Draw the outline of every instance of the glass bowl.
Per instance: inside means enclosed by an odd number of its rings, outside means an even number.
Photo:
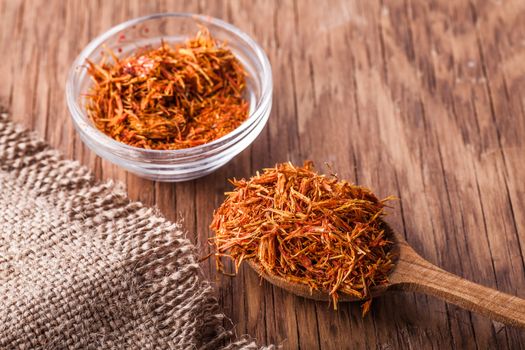
[[[272,103],[272,75],[270,63],[262,48],[246,34],[232,25],[211,17],[186,13],[162,13],[130,20],[112,28],[89,43],[73,63],[68,75],[66,86],[66,100],[75,127],[83,142],[99,156],[139,176],[153,180],[173,182],[190,180],[207,175],[225,164],[251,144],[261,132],[268,120]],[[105,47],[112,49],[118,55],[125,55],[140,47],[148,45],[159,46],[162,40],[169,43],[182,42],[195,35],[201,25],[207,27],[214,38],[225,42],[240,61],[247,72],[246,97],[249,103],[249,116],[245,122],[232,132],[207,144],[180,150],[151,150],[135,147],[116,141],[99,130],[93,125],[86,112],[84,95],[92,83],[86,68],[86,58],[98,63]]]

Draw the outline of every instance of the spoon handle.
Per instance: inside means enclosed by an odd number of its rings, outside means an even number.
[[[398,261],[390,279],[391,285],[403,290],[418,292],[433,296],[471,311],[476,312],[489,318],[510,325],[525,328],[525,299],[503,293],[474,283],[441,269],[422,258],[406,242],[402,242]]]

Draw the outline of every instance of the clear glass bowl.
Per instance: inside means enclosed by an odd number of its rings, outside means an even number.
[[[246,34],[230,24],[211,17],[185,13],[163,13],[130,20],[114,27],[89,43],[76,59],[70,69],[66,85],[66,100],[75,126],[83,142],[99,156],[144,178],[161,181],[184,181],[204,176],[225,164],[251,144],[261,132],[268,120],[272,103],[272,75],[270,63],[262,48]],[[249,116],[247,120],[232,132],[207,144],[180,150],[150,150],[134,147],[117,141],[106,135],[94,126],[86,113],[84,95],[92,83],[86,68],[86,58],[98,63],[106,46],[119,55],[125,55],[139,47],[148,45],[159,46],[162,40],[171,43],[182,42],[196,34],[200,24],[207,27],[214,38],[226,42],[248,72],[246,94],[250,105]]]

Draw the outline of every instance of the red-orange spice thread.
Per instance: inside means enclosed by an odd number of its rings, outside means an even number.
[[[320,175],[315,171],[311,162],[305,162],[305,166],[299,167],[289,163],[278,164],[273,168],[265,169],[249,179],[233,180],[234,190],[226,193],[226,201],[215,211],[211,227],[216,235],[212,240],[215,250],[217,269],[224,272],[222,257],[233,259],[237,272],[243,260],[253,259],[263,267],[268,273],[282,277],[292,282],[305,284],[312,289],[328,292],[336,309],[339,293],[346,293],[366,301],[363,305],[363,315],[369,310],[371,298],[370,287],[387,283],[387,277],[393,265],[390,249],[391,243],[386,236],[382,223],[384,203],[390,198],[379,200],[370,190],[341,181],[337,177]]]
[[[98,64],[88,60],[88,71],[94,82],[87,96],[86,108],[89,116],[97,128],[118,141],[137,147],[162,150],[188,148],[211,142],[231,132],[243,123],[248,117],[248,104],[243,97],[246,84],[246,73],[238,60],[225,44],[214,39],[206,28],[201,28],[195,37],[180,45],[172,46],[164,42],[157,48],[141,48],[129,56],[120,58],[108,49]]]

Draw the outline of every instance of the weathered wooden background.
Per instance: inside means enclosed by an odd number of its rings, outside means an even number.
[[[158,207],[170,219],[183,219],[189,235],[197,244],[203,255],[208,251],[209,224],[213,209],[220,203],[228,186],[226,178],[248,176],[258,169],[282,161],[312,159],[322,168],[327,161],[341,176],[370,187],[382,196],[394,194],[399,197],[388,219],[424,257],[447,270],[487,286],[525,298],[525,0],[451,1],[447,0],[293,1],[22,1],[0,0],[0,103],[9,108],[14,119],[35,130],[71,158],[77,159],[92,169],[98,177],[126,182],[130,197]],[[155,183],[137,178],[97,158],[79,140],[70,121],[64,98],[65,78],[71,62],[89,40],[121,21],[150,13],[167,11],[188,11],[212,15],[229,21],[254,37],[266,49],[273,66],[275,83],[274,108],[267,128],[250,148],[217,172],[200,180],[178,184]],[[237,278],[217,277],[217,294],[223,309],[237,325],[237,333],[251,333],[262,343],[280,343],[287,349],[428,348],[525,348],[525,332],[489,320],[434,299],[408,293],[391,294],[375,300],[370,316],[362,320],[358,304],[345,305],[336,313],[325,304],[295,297],[262,281],[246,267]],[[212,260],[202,263],[204,271],[214,281],[216,277]]]

